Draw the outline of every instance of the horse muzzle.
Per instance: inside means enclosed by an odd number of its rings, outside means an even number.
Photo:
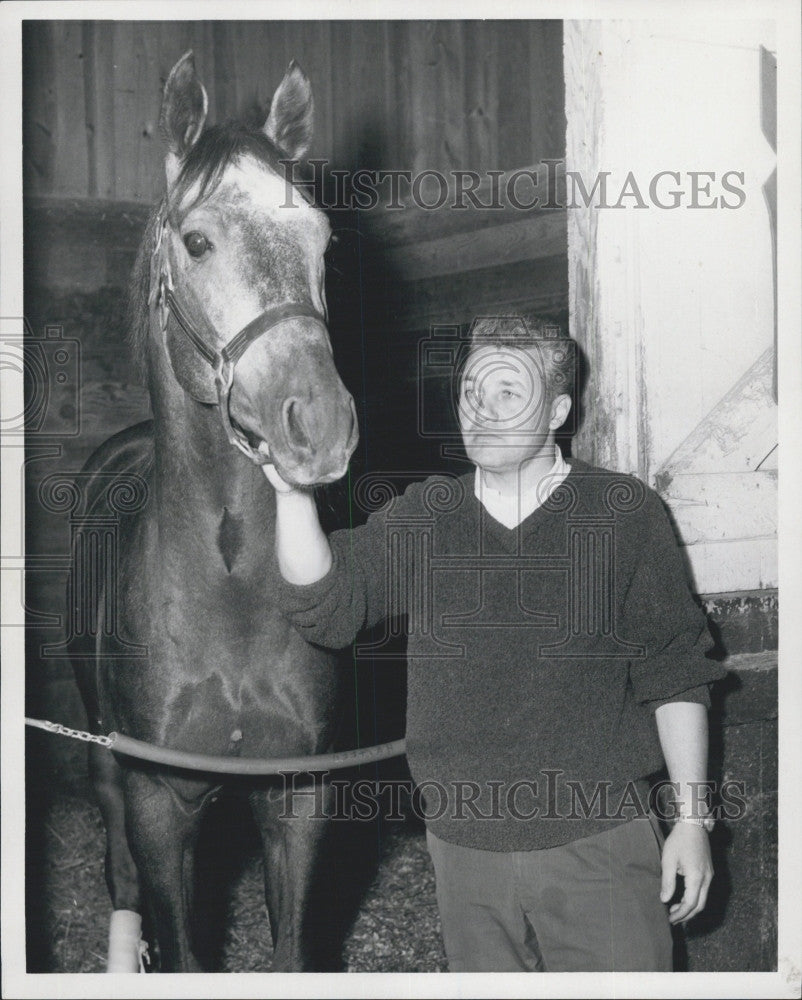
[[[229,410],[233,431],[246,442],[252,460],[260,464],[271,462],[288,482],[294,485],[310,485],[331,482],[343,476],[358,440],[358,425],[354,401],[341,382],[332,360],[325,333],[309,323],[288,324],[273,337],[254,344],[243,359],[230,392]]]

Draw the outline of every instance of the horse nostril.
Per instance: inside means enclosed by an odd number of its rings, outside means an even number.
[[[293,449],[312,451],[312,444],[304,423],[302,405],[298,399],[290,398],[285,401],[283,408],[283,420],[288,443]]]

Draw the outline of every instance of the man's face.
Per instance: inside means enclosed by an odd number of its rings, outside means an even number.
[[[536,348],[522,349],[489,345],[473,349],[468,357],[460,382],[459,412],[460,428],[468,457],[477,465],[489,471],[499,472],[516,470],[535,457],[553,457],[553,431],[549,426],[552,414],[543,379],[543,365]]]

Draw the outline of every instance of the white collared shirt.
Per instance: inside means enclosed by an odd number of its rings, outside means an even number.
[[[566,463],[559,447],[555,442],[555,461],[550,471],[544,475],[535,486],[519,494],[507,495],[484,484],[481,468],[476,466],[474,491],[476,497],[492,517],[509,529],[514,529],[547,500],[552,493],[564,480],[570,472],[570,465]]]

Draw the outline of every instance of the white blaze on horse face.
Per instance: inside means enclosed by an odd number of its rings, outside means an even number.
[[[325,252],[330,235],[329,220],[286,181],[266,165],[248,157],[228,167],[219,185],[205,200],[192,204],[198,195],[197,187],[189,189],[178,208],[180,232],[176,234],[172,257],[183,284],[189,285],[221,339],[218,349],[267,307],[288,301],[309,302],[325,316]],[[193,259],[183,243],[191,233],[201,233],[212,246],[202,258]],[[184,205],[192,206],[182,215]]]

